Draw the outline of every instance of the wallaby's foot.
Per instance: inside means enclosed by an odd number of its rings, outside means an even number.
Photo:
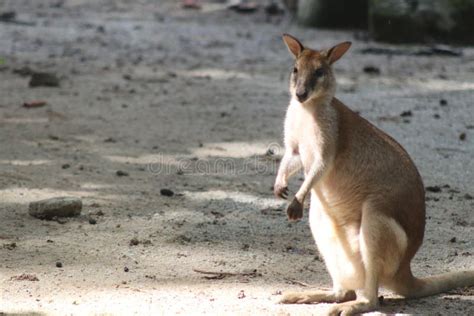
[[[376,309],[378,305],[378,301],[371,302],[368,300],[354,300],[356,301],[344,302],[346,303],[337,304],[330,308],[328,314],[330,316],[347,316],[352,315],[359,314],[372,311]]]
[[[288,187],[285,185],[281,185],[275,184],[274,187],[274,194],[275,196],[283,199],[287,199],[288,195]]]
[[[296,196],[289,205],[287,209],[287,211],[288,219],[291,220],[295,221],[301,219],[303,216],[303,204],[296,199]]]
[[[299,304],[322,303],[333,303],[338,302],[338,303],[350,301],[356,299],[356,295],[354,291],[350,290],[351,291],[342,291],[337,293],[332,291],[291,292],[285,294],[279,303],[284,304]]]

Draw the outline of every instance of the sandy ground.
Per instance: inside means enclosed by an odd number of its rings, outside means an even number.
[[[282,290],[306,289],[297,280],[316,288],[330,287],[330,280],[312,239],[307,220],[288,224],[284,211],[285,203],[273,198],[271,190],[276,171],[285,109],[288,101],[287,78],[293,63],[279,36],[283,31],[297,35],[312,47],[325,47],[343,40],[353,40],[352,50],[336,65],[340,99],[394,137],[408,150],[419,168],[426,186],[441,186],[441,192],[427,194],[427,224],[425,242],[412,264],[417,276],[474,268],[473,210],[474,182],[474,48],[462,48],[462,57],[367,54],[362,50],[369,47],[395,48],[368,42],[351,32],[303,29],[294,25],[289,17],[268,17],[262,12],[244,15],[224,10],[218,2],[206,2],[201,12],[181,10],[175,1],[92,1],[78,0],[0,1],[0,11],[15,10],[19,21],[34,22],[35,26],[0,23],[0,301],[0,314],[27,315],[166,315],[221,314],[238,315],[308,315],[322,313],[328,305],[285,306],[276,304]],[[466,315],[474,313],[474,291],[467,289],[419,300],[403,301],[383,291],[385,299],[379,312],[436,315]],[[37,220],[28,215],[28,202],[63,195],[82,197],[84,205],[83,216],[63,222]],[[17,73],[23,66],[60,75],[60,87],[28,88],[29,77]],[[255,275],[209,280],[192,269],[233,272],[253,271]],[[30,100],[47,100],[48,106],[28,110],[21,105]],[[14,280],[24,272],[36,277],[38,281]],[[381,74],[364,73],[364,66],[377,66]],[[172,198],[160,194],[161,188],[174,191]],[[406,52],[420,47],[395,47]],[[301,179],[296,179],[291,187],[294,192]],[[117,176],[119,169],[129,176]],[[139,245],[129,244],[136,237]],[[276,155],[265,154],[270,148]]]

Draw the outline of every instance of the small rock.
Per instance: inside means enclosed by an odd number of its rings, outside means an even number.
[[[36,72],[32,74],[29,84],[30,87],[38,87],[42,86],[51,87],[59,87],[59,81],[58,77],[54,74],[53,73],[41,72]]]
[[[446,99],[440,99],[439,102],[440,106],[446,106],[448,103]]]
[[[363,69],[364,72],[368,74],[377,75],[381,73],[380,69],[378,67],[372,66],[365,66]]]
[[[441,188],[438,186],[427,186],[426,189],[426,191],[430,192],[437,193],[441,192]]]
[[[73,217],[77,216],[81,214],[82,206],[82,202],[80,198],[74,197],[59,197],[55,198],[47,199],[29,203],[29,214],[34,217],[41,219],[51,220],[56,217]]]
[[[138,239],[138,238],[135,237],[131,239],[129,243],[130,246],[135,246],[139,244],[140,243]]]
[[[244,290],[240,290],[237,296],[238,299],[244,299],[246,296]]]
[[[127,176],[129,176],[129,173],[126,172],[121,170],[117,170],[119,171],[116,171],[116,175],[120,177]]]
[[[8,11],[4,12],[1,12],[0,15],[0,21],[12,21],[16,19],[16,12],[14,11]]]
[[[35,108],[42,107],[48,104],[46,103],[48,102],[40,100],[36,100],[34,101],[24,102],[23,105],[23,107],[28,108]]]
[[[57,263],[55,264],[57,268],[62,268],[63,266],[62,262],[58,261],[59,262],[55,262]]]
[[[9,243],[1,245],[3,246],[1,247],[8,250],[12,250],[16,248],[17,246],[17,245],[14,241],[13,243]]]
[[[472,200],[473,198],[474,197],[469,194],[467,192],[464,196],[464,199],[468,200]]]
[[[412,112],[410,111],[404,111],[399,115],[402,117],[409,117],[413,116]]]
[[[457,241],[456,237],[452,237],[449,241],[452,243],[455,243]]]
[[[166,189],[161,189],[160,191],[161,195],[170,197],[174,195],[174,192],[172,190],[168,189],[164,188]]]
[[[129,268],[128,267],[124,267],[124,272],[129,272]]]
[[[71,167],[70,164],[66,164],[68,163],[64,164],[61,166],[63,170],[64,169],[69,169]]]
[[[466,139],[466,132],[465,134],[464,132],[460,134],[459,137],[460,140],[463,141]]]
[[[97,224],[97,220],[93,218],[89,218],[89,224],[93,225]]]

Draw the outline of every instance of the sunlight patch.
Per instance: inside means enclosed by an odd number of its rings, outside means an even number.
[[[86,198],[97,197],[98,192],[79,191],[68,191],[49,188],[43,189],[38,189],[20,188],[11,188],[0,190],[0,195],[2,198],[2,203],[11,203],[26,204],[34,201],[51,198],[62,196],[72,196]],[[100,199],[107,200],[111,199],[118,200],[122,198],[122,197],[115,195],[109,195],[105,196],[101,193]]]
[[[195,77],[193,78],[200,77],[208,77],[216,79],[229,79],[233,78],[244,79],[248,79],[252,77],[248,74],[248,73],[229,70],[219,69],[212,69],[208,68],[210,69],[201,69],[184,72],[178,73],[181,75],[189,77]]]
[[[258,155],[262,155],[270,151],[276,155],[282,154],[283,150],[279,144],[273,143],[257,143],[235,142],[222,142],[220,143],[210,143],[206,144],[202,147],[192,149],[192,154],[193,154],[199,157],[221,157],[244,158],[253,156]]]
[[[259,207],[276,207],[281,206],[282,202],[277,200],[272,197],[267,198],[263,198],[259,196],[249,194],[236,191],[232,191],[212,190],[213,191],[199,192],[184,191],[185,196],[193,200],[201,201],[214,200],[221,200],[230,199],[236,202],[241,203],[253,204]]]
[[[125,156],[112,155],[104,156],[104,158],[109,160],[113,162],[123,163],[142,164],[148,165],[151,164],[157,164],[157,163],[169,165],[178,165],[179,163],[177,156],[170,155],[164,154],[149,154],[147,155],[142,155],[137,157]]]
[[[17,166],[29,166],[40,165],[49,164],[52,162],[49,160],[0,160],[0,164],[14,165]]]

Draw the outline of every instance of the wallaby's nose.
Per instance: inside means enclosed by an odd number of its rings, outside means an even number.
[[[298,100],[298,101],[303,102],[307,99],[308,95],[308,93],[306,89],[298,90],[296,92],[296,96]]]

